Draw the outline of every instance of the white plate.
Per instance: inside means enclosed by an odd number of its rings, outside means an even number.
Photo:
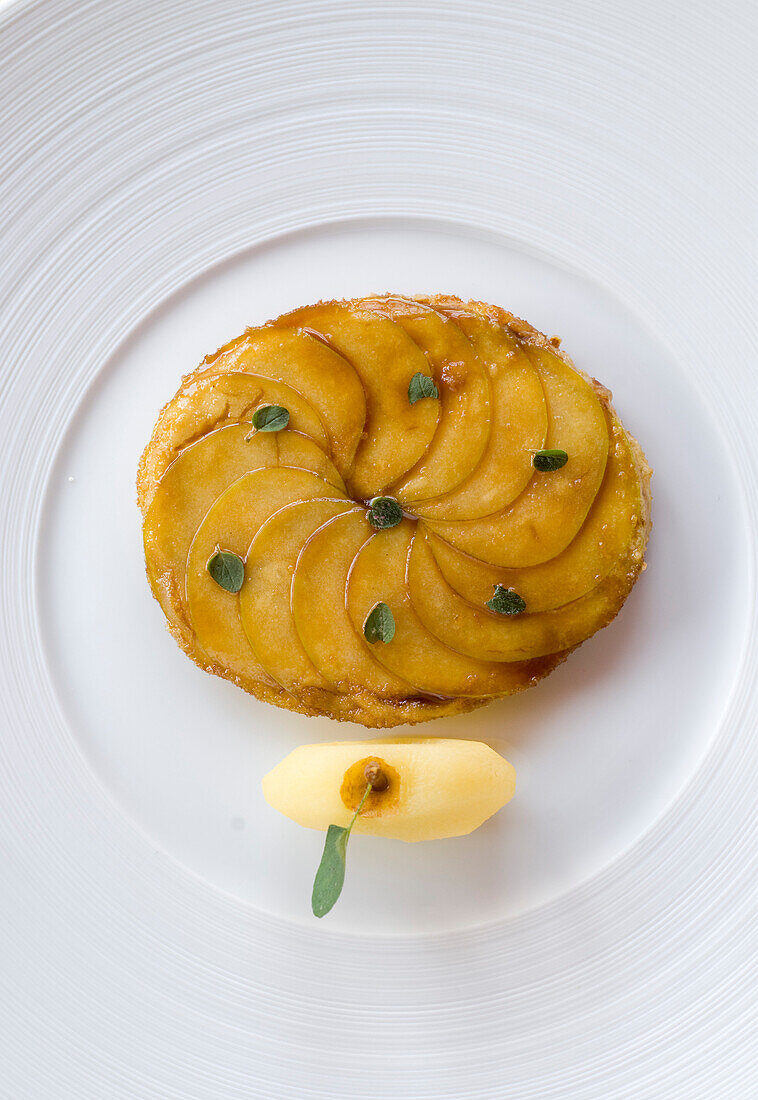
[[[17,2],[0,18],[0,214],[0,320],[5,358],[0,444],[3,509],[2,736],[3,965],[10,989],[0,1017],[7,1095],[26,1098],[384,1097],[400,1100],[560,1097],[727,1098],[757,1095],[753,1039],[756,928],[747,921],[755,901],[754,386],[743,327],[756,285],[747,229],[754,224],[741,129],[751,52],[735,6],[728,21],[672,3],[632,18],[622,5],[379,4],[206,2],[73,4]],[[310,887],[322,840],[270,812],[259,793],[260,776],[295,744],[362,733],[266,707],[194,669],[169,638],[144,580],[134,485],[135,465],[158,409],[202,355],[245,327],[307,300],[389,289],[481,295],[561,334],[575,360],[606,383],[655,468],[651,566],[618,619],[533,692],[430,728],[431,733],[488,739],[517,764],[519,793],[507,810],[473,836],[421,847],[354,838],[344,898],[320,925],[309,914]]]

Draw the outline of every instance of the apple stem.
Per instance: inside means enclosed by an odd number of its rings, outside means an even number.
[[[379,792],[386,790],[389,786],[389,782],[388,778],[381,768],[378,762],[372,761],[364,768],[364,775],[366,780],[374,791]]]

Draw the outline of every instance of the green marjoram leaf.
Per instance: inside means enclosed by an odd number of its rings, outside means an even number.
[[[424,398],[439,399],[439,392],[433,379],[425,374],[418,372],[412,378],[409,384],[408,391],[408,400],[411,405]]]
[[[403,511],[397,500],[391,497],[377,497],[369,502],[367,518],[372,527],[378,530],[391,528],[399,524],[403,518]]]
[[[395,633],[395,621],[391,610],[387,604],[379,601],[370,611],[364,623],[364,636],[369,643],[373,644],[380,641],[385,644],[391,641]]]
[[[564,466],[568,460],[568,455],[564,450],[558,449],[544,449],[536,452],[533,457],[533,467],[540,472],[553,472]]]
[[[360,803],[349,825],[345,827],[330,824],[327,831],[322,857],[315,877],[312,894],[312,911],[316,917],[321,918],[333,908],[341,893],[345,879],[347,842],[353,826],[373,786],[369,782]]]
[[[286,428],[289,422],[289,411],[284,407],[277,405],[262,405],[255,410],[252,419],[253,426],[257,431],[268,432],[275,432]]]
[[[236,554],[227,550],[217,550],[207,562],[206,568],[212,579],[221,587],[231,593],[238,593],[244,581],[244,561]]]
[[[526,604],[522,597],[512,589],[507,588],[496,583],[493,597],[487,601],[485,606],[497,614],[514,615],[522,613],[526,609]]]

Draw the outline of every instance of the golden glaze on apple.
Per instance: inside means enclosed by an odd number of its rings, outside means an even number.
[[[304,307],[245,333],[205,359],[163,410],[140,465],[138,480],[148,578],[176,639],[200,666],[279,706],[382,728],[458,713],[531,686],[616,615],[643,568],[650,523],[649,469],[637,442],[625,431],[603,386],[578,371],[564,353],[531,326],[494,306],[442,296],[418,300],[390,295]],[[246,561],[242,592],[228,593],[207,574],[207,561],[220,548]],[[399,526],[375,532],[366,519],[366,504],[375,495],[395,495],[405,513]],[[362,632],[366,617],[378,601],[388,604],[396,625],[392,641],[369,643]],[[262,404],[281,405],[289,411],[289,426],[280,432],[252,431],[252,413]],[[526,603],[522,614],[500,615],[486,606],[498,585],[515,590]],[[566,450],[568,462],[556,471],[541,474],[533,466],[534,452],[543,448]],[[408,386],[416,373],[433,378],[439,397],[409,402]]]

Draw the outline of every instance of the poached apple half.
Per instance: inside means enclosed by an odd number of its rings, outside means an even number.
[[[650,523],[650,472],[641,449],[621,423],[607,390],[576,367],[559,347],[525,322],[496,306],[444,296],[417,298],[387,295],[305,306],[244,333],[204,360],[161,413],[140,465],[138,481],[148,579],[178,642],[200,666],[281,707],[382,728],[459,713],[534,684],[618,613],[642,570]]]
[[[353,831],[412,842],[466,835],[480,826],[513,797],[517,778],[513,766],[486,744],[477,741],[416,737],[300,745],[263,778],[264,798],[275,809],[304,827],[325,832],[331,823],[346,828],[360,805]],[[363,799],[367,784],[366,768],[373,764],[383,774],[383,781]]]

